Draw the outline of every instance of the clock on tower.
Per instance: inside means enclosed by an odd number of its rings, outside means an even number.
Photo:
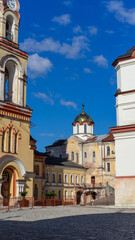
[[[7,4],[9,8],[13,11],[15,11],[17,8],[17,4],[16,0],[7,0]]]

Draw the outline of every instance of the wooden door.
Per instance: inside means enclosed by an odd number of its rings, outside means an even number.
[[[9,202],[9,182],[4,182],[2,186],[2,190],[3,200],[3,206],[8,206]]]

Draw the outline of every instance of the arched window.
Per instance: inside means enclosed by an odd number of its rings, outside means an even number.
[[[110,146],[107,146],[107,156],[111,155],[110,154]]]
[[[84,178],[85,177],[81,176],[81,184],[85,183],[84,182]]]
[[[4,99],[5,101],[9,101],[9,73],[6,67],[5,70],[5,80],[4,93]]]
[[[14,23],[14,20],[12,16],[10,15],[8,15],[6,21],[6,39],[9,39],[7,40],[13,41],[13,29],[14,25],[13,27]]]
[[[73,184],[73,175],[71,175],[70,179],[70,183]]]
[[[79,124],[77,124],[77,134],[79,134]]]
[[[2,135],[2,152],[4,152],[5,142],[5,132],[3,132]]]
[[[71,152],[71,159],[73,162],[74,158],[74,152]]]
[[[76,175],[76,184],[78,184],[78,175]]]
[[[14,147],[14,152],[17,153],[17,135],[19,134],[15,134],[15,138]]]
[[[93,153],[93,162],[95,162],[96,154],[94,150]]]
[[[35,168],[35,172],[36,176],[39,176],[39,165],[36,165]]]
[[[78,164],[79,160],[79,155],[80,154],[76,153],[76,161]]]
[[[68,181],[68,177],[66,173],[65,175],[65,182],[67,185]]]
[[[87,131],[87,124],[85,122],[84,127],[84,132],[86,135]]]
[[[71,199],[73,199],[73,191],[71,191]]]
[[[53,173],[52,178],[52,182],[55,183],[56,183],[55,173]]]
[[[69,192],[65,191],[65,199],[69,198],[68,197],[68,193]]]
[[[9,135],[8,148],[8,152],[11,152],[11,127],[9,130]]]
[[[91,183],[94,188],[95,186],[95,176],[92,176],[91,179]]]

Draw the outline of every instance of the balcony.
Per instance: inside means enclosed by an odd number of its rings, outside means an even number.
[[[106,184],[98,183],[94,183],[96,184],[92,183],[90,184],[84,184],[84,187],[90,189],[100,189],[106,187]]]

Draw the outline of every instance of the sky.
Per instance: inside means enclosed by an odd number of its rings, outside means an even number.
[[[109,127],[116,126],[116,118],[115,99],[114,95],[117,89],[117,84],[116,73],[112,63],[118,56],[123,54],[133,46],[135,45],[135,4],[133,0],[127,1],[77,0],[47,0],[33,1],[34,0],[24,1],[20,0],[20,11],[21,17],[19,33],[19,40],[20,48],[29,53],[28,67],[27,103],[33,110],[33,114],[31,120],[31,134],[37,141],[37,149],[44,152],[44,147],[49,145],[59,139],[65,139],[71,136],[73,131],[72,124],[76,116],[82,112],[82,104],[85,104],[85,112],[91,116],[95,124],[94,130],[94,134],[99,135],[109,133]]]

